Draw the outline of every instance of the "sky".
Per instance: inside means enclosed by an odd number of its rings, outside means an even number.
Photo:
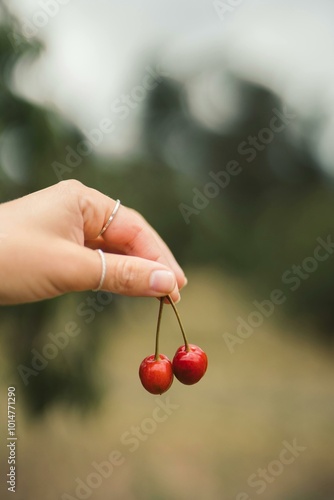
[[[152,70],[159,64],[168,76],[184,83],[188,105],[194,117],[208,127],[222,126],[222,118],[234,113],[222,99],[218,82],[226,65],[243,78],[265,85],[298,111],[301,122],[323,113],[326,117],[322,129],[315,134],[314,146],[324,170],[334,174],[334,148],[332,139],[334,132],[334,35],[333,31],[334,3],[329,0],[314,1],[310,0],[223,0],[171,0],[165,3],[152,0],[122,2],[118,0],[11,0],[10,4],[18,13],[22,29],[28,34],[32,32],[45,43],[46,50],[34,64],[23,60],[17,68],[15,81],[19,91],[30,99],[55,109],[86,132],[96,127],[103,118],[117,119],[112,110],[113,103],[142,83],[148,67]],[[141,101],[131,111],[129,119],[118,127],[112,141],[105,141],[98,150],[102,154],[123,155],[138,147]],[[233,89],[227,89],[229,101],[233,104]],[[207,98],[209,85],[211,106]]]

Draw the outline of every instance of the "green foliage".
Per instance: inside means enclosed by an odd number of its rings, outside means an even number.
[[[306,141],[300,146],[293,144],[288,127],[274,138],[250,163],[239,151],[240,144],[249,136],[268,126],[274,109],[281,109],[280,99],[267,90],[237,79],[230,75],[241,95],[242,109],[238,123],[221,133],[209,131],[194,121],[184,105],[182,86],[165,78],[147,100],[144,116],[143,144],[146,149],[145,155],[135,161],[107,159],[101,159],[92,154],[83,159],[77,167],[65,170],[60,178],[74,178],[107,194],[140,211],[168,243],[180,262],[186,266],[207,264],[220,267],[242,278],[249,286],[255,299],[265,299],[274,288],[282,288],[282,274],[312,254],[317,238],[333,234],[334,199],[332,185],[325,183]],[[26,101],[15,93],[11,81],[14,67],[21,58],[34,58],[44,49],[39,42],[24,40],[15,19],[3,9],[0,36],[0,148],[0,200],[5,201],[51,185],[59,180],[53,166],[55,161],[64,164],[67,148],[75,149],[83,137],[75,127],[53,112]],[[77,321],[82,333],[65,352],[22,389],[31,410],[40,414],[52,403],[61,400],[86,407],[93,403],[102,390],[98,374],[98,356],[105,335],[111,335],[102,328],[103,318],[117,310],[116,300],[102,312],[92,325],[85,323],[74,311],[89,294],[77,294],[36,304],[1,308],[0,330],[5,335],[15,374],[19,364],[30,365],[32,348],[42,349],[48,339],[48,332],[62,329],[68,320]],[[293,315],[297,314],[321,328],[322,338],[331,343],[334,320],[334,258],[331,257],[306,279],[302,281],[298,291],[290,295],[284,310]],[[179,208],[180,203],[193,207],[194,188],[203,193],[207,183],[213,181],[210,172],[220,173],[232,159],[239,162],[242,173],[231,178],[229,184],[207,200],[207,205],[191,216],[187,225]]]
[[[99,317],[94,322],[94,330],[76,314],[76,307],[90,294],[88,293],[53,300],[30,304],[1,308],[0,331],[6,339],[7,351],[12,361],[12,374],[21,390],[29,410],[39,415],[56,401],[63,401],[86,408],[97,402],[102,388],[96,368],[102,333]],[[14,66],[20,57],[35,57],[42,48],[37,42],[29,43],[19,33],[14,19],[5,10],[0,35],[0,137],[3,161],[4,157],[4,143],[10,144],[9,155],[6,155],[6,165],[0,163],[0,200],[6,201],[43,188],[58,181],[52,166],[53,161],[64,158],[67,146],[75,147],[81,137],[77,129],[53,113],[23,100],[12,91],[11,77]],[[59,354],[55,360],[50,360],[46,369],[25,378],[20,376],[17,367],[22,365],[32,370],[32,349],[42,352],[43,347],[50,341],[47,333],[61,331],[68,320],[76,321],[81,332],[72,349],[68,348]],[[10,160],[15,157],[18,149],[20,153],[18,171],[9,170],[13,165]],[[101,317],[115,308],[111,303],[106,310],[101,312]],[[80,174],[83,175],[87,169],[87,165],[83,160]],[[64,320],[56,320],[64,313]]]

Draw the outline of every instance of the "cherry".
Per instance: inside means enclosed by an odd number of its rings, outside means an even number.
[[[172,364],[168,357],[163,354],[159,354],[159,335],[162,312],[164,302],[164,298],[160,298],[160,302],[159,313],[157,322],[155,348],[155,353],[145,358],[140,365],[139,372],[139,376],[142,384],[147,391],[153,394],[161,394],[167,391],[172,384],[174,376],[173,373]]]
[[[161,394],[167,391],[173,383],[173,373],[172,364],[168,357],[162,354],[156,359],[154,354],[146,357],[142,362],[139,369],[139,376],[142,384],[147,391],[153,394]]]
[[[193,344],[184,345],[178,348],[174,356],[172,364],[175,377],[183,384],[190,385],[197,383],[202,378],[206,371],[208,363],[207,356],[201,348]]]
[[[201,348],[193,344],[189,344],[179,315],[177,309],[170,296],[168,294],[167,298],[172,306],[180,327],[184,341],[184,345],[178,348],[174,356],[172,364],[174,374],[179,381],[187,385],[191,385],[197,383],[203,376],[207,370],[208,362],[207,356]]]
[[[207,370],[208,362],[207,356],[201,348],[193,344],[189,344],[179,315],[176,307],[170,295],[160,298],[160,305],[156,331],[155,350],[155,354],[146,357],[139,366],[139,376],[142,384],[147,391],[153,394],[161,394],[167,391],[172,384],[174,376],[183,384],[190,385],[197,383],[203,376]],[[170,302],[178,321],[183,336],[184,344],[176,352],[172,362],[163,354],[159,354],[159,333],[163,306],[166,299]]]

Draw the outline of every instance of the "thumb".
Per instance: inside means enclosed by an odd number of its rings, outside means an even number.
[[[143,258],[132,256],[104,253],[106,268],[105,278],[100,289],[120,294],[130,296],[146,296],[159,297],[169,294],[176,303],[180,297],[174,272],[168,267],[162,264]],[[71,279],[72,289],[75,282],[75,290],[97,289],[102,275],[102,259],[98,252],[85,247],[81,247],[80,252],[76,251],[75,264],[72,268],[72,272],[75,272],[75,276],[72,275]]]

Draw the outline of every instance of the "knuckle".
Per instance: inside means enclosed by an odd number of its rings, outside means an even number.
[[[137,267],[134,261],[128,258],[124,258],[118,262],[115,274],[116,285],[118,289],[127,292],[131,291],[134,288],[138,272],[137,271]]]
[[[86,188],[83,183],[75,179],[64,180],[59,182],[57,187],[58,187],[59,196],[64,200],[64,203],[69,206],[81,209],[83,204],[83,199],[85,198]]]
[[[71,191],[80,190],[83,188],[83,184],[79,181],[75,179],[67,179],[69,180],[64,180],[59,182],[58,184],[59,188],[67,191]]]

